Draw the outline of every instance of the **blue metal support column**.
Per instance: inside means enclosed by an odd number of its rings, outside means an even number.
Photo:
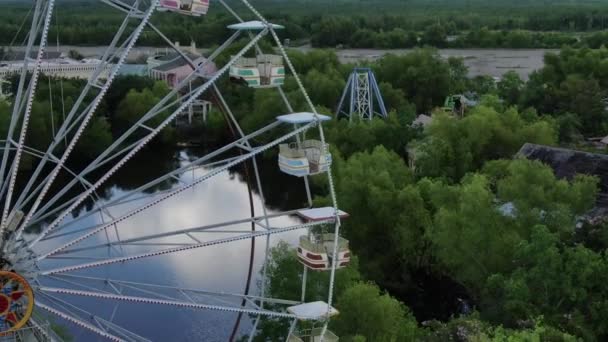
[[[355,68],[349,77],[336,111],[336,118],[346,117],[352,121],[354,117],[364,120],[371,120],[374,116],[378,116],[382,118],[387,118],[388,114],[377,81],[373,72],[370,68]]]

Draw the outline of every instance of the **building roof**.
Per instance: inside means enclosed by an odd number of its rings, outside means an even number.
[[[2,61],[23,61],[25,58],[25,51],[7,51],[4,56],[0,56]],[[43,60],[56,59],[60,58],[62,55],[62,53],[57,51],[44,51],[42,57]],[[35,59],[37,56],[37,51],[31,51],[30,58]]]
[[[162,71],[167,71],[184,66],[188,65],[188,61],[181,56],[180,54],[176,53],[172,53],[158,58],[157,60],[166,62],[159,65],[153,68],[153,70]],[[187,52],[183,52],[189,59],[193,61],[199,58],[200,56]]]
[[[148,65],[144,64],[123,64],[118,71],[118,75],[132,75],[143,76],[147,75],[148,71]]]
[[[541,161],[551,167],[558,178],[571,180],[577,174],[583,174],[596,176],[600,179],[599,186],[599,192],[596,204],[598,208],[608,208],[608,155],[592,153],[548,146],[526,143],[519,151],[517,155],[529,159]]]

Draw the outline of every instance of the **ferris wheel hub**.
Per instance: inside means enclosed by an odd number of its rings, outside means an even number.
[[[5,336],[25,326],[32,314],[34,305],[34,298],[33,291],[27,280],[17,273],[9,271],[0,271],[0,285],[2,286],[0,290],[0,336]]]

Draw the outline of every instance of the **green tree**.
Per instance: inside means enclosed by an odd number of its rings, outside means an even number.
[[[564,247],[556,236],[543,225],[534,226],[530,239],[522,242],[514,250],[514,259],[519,266],[509,275],[496,274],[488,278],[487,287],[483,302],[489,317],[510,324],[531,316],[542,314],[548,323],[556,325],[587,340],[603,340],[602,336],[606,336],[608,326],[605,319],[608,314],[608,304],[605,299],[607,294],[604,286],[608,264],[605,257],[582,246]]]
[[[419,334],[416,320],[404,305],[388,294],[382,293],[376,285],[364,283],[360,283],[346,289],[338,298],[337,309],[341,312],[333,322],[331,323],[341,340],[352,341],[370,341],[386,342],[399,341],[414,341]]]
[[[76,149],[78,152],[78,157],[86,159],[93,159],[103,152],[112,142],[112,138],[111,129],[106,117],[102,117],[94,116],[76,145]]]
[[[433,24],[426,29],[423,35],[423,43],[435,47],[444,47],[446,43],[447,35],[445,28],[439,24]]]
[[[153,84],[152,89],[146,88],[141,91],[133,90],[129,91],[125,98],[119,104],[117,108],[116,113],[112,120],[112,127],[115,135],[122,135],[127,129],[131,127],[151,109],[164,95],[168,93],[168,88],[164,82],[158,81]],[[174,142],[175,136],[175,129],[167,125],[156,138],[156,141],[163,144],[170,144]],[[171,113],[171,110],[166,110],[145,123],[150,127],[161,124]],[[141,130],[136,137],[140,137],[150,132]]]
[[[417,171],[420,175],[438,177],[445,177],[457,181],[468,172],[479,169],[485,161],[495,159],[510,157],[526,142],[531,142],[549,145],[556,144],[557,132],[554,123],[546,120],[539,120],[528,122],[524,120],[514,107],[500,113],[494,108],[488,106],[495,105],[495,97],[484,97],[479,105],[471,110],[465,118],[458,120],[444,114],[436,113],[433,122],[426,131],[426,136],[414,146]]]
[[[509,104],[513,105],[517,105],[519,102],[520,93],[524,85],[524,83],[519,76],[515,71],[509,71],[503,75],[500,81],[497,85],[498,95],[503,99]]]
[[[414,184],[411,172],[399,156],[380,146],[369,152],[357,152],[345,161],[337,160],[336,174],[337,182],[336,186],[341,208],[350,214],[350,218],[343,223],[343,231],[354,251],[360,256],[362,273],[395,293],[405,293],[408,285],[416,286],[410,279],[412,271],[428,267],[431,254],[430,244],[426,237],[426,231],[431,225],[431,217],[425,206],[425,201]]]
[[[570,182],[557,179],[549,167],[538,162],[521,159],[509,161],[496,161],[488,163],[484,169],[484,174],[469,174],[459,185],[446,185],[440,182],[426,181],[424,194],[429,198],[436,211],[429,235],[434,244],[438,257],[456,278],[478,293],[489,276],[495,273],[509,274],[516,265],[513,252],[521,242],[530,238],[534,226],[543,225],[558,237],[566,239],[571,237],[578,217],[593,207],[597,190],[597,180],[587,176],[578,176]]]
[[[590,80],[574,75],[570,75],[561,83],[559,88],[556,93],[557,99],[557,110],[562,113],[576,113],[581,120],[582,132],[588,134],[604,134],[608,128],[608,114],[605,109],[604,98],[604,93],[600,88],[599,83],[595,80]]]
[[[417,49],[404,56],[388,55],[378,61],[374,69],[379,80],[391,83],[394,88],[402,90],[408,99],[415,104],[418,112],[430,111],[433,107],[442,104],[445,98],[449,93],[451,89],[451,74],[449,64],[442,59],[436,50],[426,49]]]

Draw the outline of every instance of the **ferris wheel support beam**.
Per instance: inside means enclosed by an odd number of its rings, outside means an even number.
[[[156,256],[169,254],[206,247],[224,244],[249,239],[256,237],[267,236],[299,230],[335,222],[332,220],[323,220],[309,223],[278,228],[274,228],[268,231],[250,232],[244,234],[231,237],[207,241],[197,244],[193,244],[188,246],[165,249],[128,256],[112,258],[100,261],[83,264],[73,265],[39,272],[42,275],[49,275],[108,265],[141,259]]]
[[[177,170],[171,172],[166,175],[168,177],[188,170],[195,165],[197,165],[230,150],[236,146],[236,144],[246,139],[250,139],[274,128],[281,124],[277,122],[274,122],[269,125],[258,130],[250,134],[244,138],[239,139],[234,142],[206,155],[187,165]],[[169,198],[175,194],[193,186],[199,183],[199,181],[195,181],[191,184],[180,187],[174,190],[167,195],[158,200],[156,200],[151,204],[149,203],[140,208],[134,210],[126,217],[122,217],[107,224],[111,225],[121,221],[147,208],[163,201]],[[237,164],[242,161],[242,157],[232,158],[223,161],[230,160],[220,169],[226,170],[230,167]],[[141,191],[150,187],[150,184],[158,184],[158,180],[155,180],[132,191],[131,194]],[[256,151],[251,153],[260,153]],[[69,202],[74,203],[71,199]]]
[[[147,190],[156,185],[170,178],[174,178],[178,175],[200,167],[212,167],[230,162],[237,158],[237,157],[230,158],[205,164],[201,164],[209,159],[213,156],[209,154],[185,165],[136,189],[132,190],[121,196],[107,203],[103,204],[104,207],[109,207],[160,195],[172,191],[168,190],[162,192],[149,195],[141,196],[139,198],[129,199],[134,195]],[[37,219],[32,222],[36,223],[64,208],[75,200],[78,197],[74,197],[70,201],[64,202],[59,206]],[[59,227],[56,231],[63,229],[70,225],[94,214],[101,209],[96,209],[69,222]],[[91,227],[81,228],[80,229],[66,233],[60,234],[56,234],[57,237],[89,230],[95,227],[95,226]],[[267,129],[256,131],[254,135],[260,134],[271,127],[267,127]],[[214,156],[228,149],[224,149],[221,151],[217,151],[213,154]],[[184,182],[184,187],[189,184]],[[46,240],[47,238],[42,239]]]
[[[66,194],[72,187],[78,183],[78,177],[84,177],[89,173],[104,166],[120,156],[125,154],[143,140],[143,138],[129,145],[105,159],[88,172],[82,172],[67,185],[63,187],[61,191],[56,194],[50,199],[33,215],[30,221],[31,224],[38,222],[41,218],[41,216],[47,217],[49,212],[48,211],[57,201],[62,199],[62,196]],[[24,206],[31,201],[44,184],[49,179],[50,175],[45,178],[45,180],[20,204]],[[63,208],[78,198],[77,196],[64,203],[60,206],[55,208],[52,212],[56,212],[58,208]]]
[[[191,80],[195,76],[198,74],[198,69],[201,69],[210,62],[214,60],[223,50],[234,42],[241,32],[237,31],[221,46],[200,66],[195,66],[186,55],[185,58],[190,62],[194,69],[192,73],[168,95],[146,114],[146,116],[154,115],[168,109],[180,101],[178,99],[168,105],[164,105],[169,98],[173,96]],[[141,139],[132,145],[115,154],[111,157],[104,159],[110,152],[118,146],[138,127],[143,127],[141,119],[136,126],[122,136],[116,141],[94,161],[81,173],[84,175],[102,166],[111,160],[135,147],[141,141],[146,138]],[[41,211],[47,209],[76,183],[73,181],[66,186],[51,200],[47,202]],[[183,52],[175,47],[172,42],[150,23],[147,21],[147,25],[154,29],[165,40],[179,53],[183,55]],[[130,10],[137,11],[139,10],[131,6]]]
[[[166,119],[150,132],[135,146],[98,181],[94,185],[92,190],[102,184],[108,178],[145,145],[163,128],[188,106],[191,102],[201,94],[235,63],[237,59],[250,49],[253,44],[266,35],[267,30],[263,30],[229,62],[209,80],[202,85],[191,92],[189,98],[184,102]],[[161,113],[161,109],[167,101],[176,95],[178,91],[186,86],[192,78],[196,76],[198,72],[231,44],[239,36],[238,30],[204,62],[199,66],[174,89],[159,102],[134,125],[131,127],[82,172],[80,174],[86,174],[94,168],[112,151],[121,144],[140,127],[147,121]],[[88,196],[91,190],[86,190],[75,202],[47,227],[49,230],[54,228],[67,214]],[[60,194],[64,193],[75,183],[73,181],[63,188]],[[28,222],[24,221],[19,231],[18,236],[19,236]],[[44,192],[41,192],[36,202],[39,203],[40,199]],[[29,218],[37,206],[30,210]],[[56,194],[55,199],[60,198],[59,194]],[[43,235],[47,234],[43,230]],[[49,203],[45,204],[48,208]]]
[[[193,233],[202,233],[206,232],[213,233],[243,233],[243,231],[224,231],[219,232],[213,229],[222,228],[235,225],[254,222],[255,223],[260,220],[280,217],[284,217],[295,214],[300,210],[292,210],[289,211],[267,215],[247,218],[197,227],[188,228],[174,231],[154,234],[111,242],[92,245],[90,246],[63,250],[52,255],[63,255],[88,250],[103,248],[116,245],[126,245],[148,240],[185,235]]]
[[[73,107],[71,111],[65,119],[56,135],[54,137],[45,155],[30,178],[15,205],[17,210],[22,208],[38,194],[43,189],[44,185],[51,180],[52,173],[48,175],[39,185],[35,190],[30,191],[33,185],[42,171],[44,166],[49,159],[61,160],[52,154],[56,147],[66,140],[70,133],[93,107],[94,102],[89,103],[78,116],[74,116],[74,108],[78,108],[91,87],[102,88],[102,86],[96,85],[96,81],[103,70],[103,66],[110,58],[117,58],[115,54],[109,56],[106,50],[99,67],[94,72]],[[131,36],[122,43],[121,48],[131,39]],[[118,40],[119,34],[117,34],[112,44]],[[123,23],[126,28],[127,19]],[[29,197],[25,198],[26,194]]]
[[[41,8],[44,1],[36,1],[32,18],[32,23],[28,37],[28,42],[25,51],[24,56],[26,56],[21,72],[14,100],[14,105],[5,144],[5,148],[0,167],[0,184],[4,185],[5,175],[9,154],[7,151],[10,143],[13,139],[14,131],[18,122],[25,103],[22,101],[25,83],[28,69],[29,57],[32,51],[35,40],[43,21],[41,18],[45,9]],[[33,85],[30,79],[27,92],[25,96],[28,97]]]
[[[84,240],[113,225],[137,214],[183,191],[207,180],[250,158],[279,144],[284,141],[316,124],[316,122],[312,122],[294,131],[267,144],[257,148],[257,149],[238,158],[222,167],[213,170],[187,186],[183,186],[178,188],[166,195],[130,212],[111,222],[107,225],[94,230],[84,235],[77,239],[73,240],[38,258],[38,260],[42,260],[48,256],[56,253],[79,242]],[[36,244],[45,234],[40,234],[35,240],[30,243],[30,248]],[[49,233],[49,226],[43,232]]]
[[[245,295],[234,293],[213,291],[165,285],[129,281],[87,276],[75,275],[69,274],[58,274],[46,276],[56,280],[67,281],[63,278],[75,279],[75,281],[70,283],[92,291],[99,291],[107,293],[113,292],[103,291],[97,288],[83,285],[76,281],[89,282],[96,282],[103,286],[110,285],[116,294],[124,294],[123,291],[119,291],[116,286],[133,289],[137,291],[141,291],[146,290],[146,293],[166,299],[173,300],[183,300],[178,296],[170,296],[156,291],[164,291],[169,290],[174,291],[195,304],[196,302],[192,295],[201,295],[206,297],[204,298],[223,297],[233,299],[247,299],[251,304],[255,306],[255,301],[259,301],[263,299],[274,304],[285,305],[294,305],[301,304],[301,302],[274,298],[263,298],[259,296]]]
[[[115,47],[127,26],[130,17],[127,16],[118,31],[111,43],[109,48],[105,52],[101,59],[101,62],[95,70],[67,116],[61,126],[47,150],[49,156],[53,152],[58,145],[67,140],[68,135],[93,107],[94,102],[91,102],[79,115],[75,117],[77,111],[86,96],[92,87],[102,89],[103,87],[98,85],[97,81],[104,69],[107,62],[114,58],[118,58],[116,54],[110,54],[109,51]],[[29,193],[32,185],[37,179],[45,164],[48,160],[44,157],[35,170],[15,206],[16,207],[20,204],[25,194]],[[128,38],[123,41],[121,48],[124,48],[133,36],[133,32]],[[50,179],[50,175],[42,182],[45,183]],[[38,191],[33,191],[30,196],[35,195]]]
[[[92,320],[100,330],[106,333],[118,335],[117,337],[128,342],[151,342],[151,341],[103,318],[79,307],[69,302],[48,293],[41,293],[43,297],[56,304],[56,305],[70,314],[74,317],[82,322],[86,322],[86,319],[81,316],[82,315]]]
[[[89,291],[74,290],[62,288],[46,287],[38,287],[38,290],[44,293],[53,293],[101,299],[112,300],[127,302],[147,304],[153,304],[169,306],[195,309],[212,310],[226,312],[232,312],[236,313],[241,312],[253,315],[260,315],[281,318],[287,318],[296,319],[295,315],[291,314],[266,310],[246,309],[234,307],[196,303],[174,300],[169,300],[145,297],[121,295],[119,295]]]
[[[97,207],[83,215],[81,215],[58,227],[53,234],[49,234],[40,241],[43,241],[63,236],[87,231],[106,224],[105,222],[63,233],[58,232],[89,217],[107,209],[125,204],[155,197],[161,196],[172,191],[171,189],[148,194],[141,195],[140,193],[145,191],[162,182],[171,178],[180,180],[183,186],[190,184],[180,179],[175,175],[180,174],[171,172],[151,182],[146,185],[130,191],[106,203],[97,203]],[[34,218],[30,224],[35,224],[63,209],[72,203],[78,197],[73,197],[72,199],[63,203],[39,218]],[[195,169],[197,167],[206,168],[220,165],[230,162],[238,157],[234,157],[223,160],[198,166],[189,165],[183,170],[182,174]],[[140,195],[137,197],[131,198],[135,195]],[[112,218],[114,221],[116,218]]]
[[[59,164],[55,167],[51,173],[51,177],[44,187],[41,191],[22,223],[16,235],[18,238],[25,227],[38,207],[53,183],[62,166],[66,161],[96,110],[102,99],[105,95],[115,77],[130,51],[139,37],[143,29],[153,13],[159,0],[152,0],[142,19],[129,38],[128,42],[115,66],[113,68],[103,86],[93,101],[91,108],[83,119],[74,136],[66,148],[62,156]],[[95,82],[95,76],[99,77],[103,68],[103,62],[97,69],[97,75],[91,76]],[[86,191],[87,197],[94,191],[96,187],[92,187]],[[78,108],[76,104],[70,114]],[[123,33],[119,31],[115,37],[116,41],[118,35]],[[129,20],[130,16],[126,16],[125,23]],[[139,0],[136,0],[135,4],[139,5]],[[106,51],[106,56],[110,53]],[[89,80],[88,84],[93,83]]]
[[[23,114],[23,118],[19,135],[18,147],[11,167],[12,171],[10,176],[8,188],[5,199],[5,204],[3,209],[0,227],[0,234],[2,234],[7,224],[6,220],[10,209],[13,191],[15,185],[26,136],[38,79],[40,75],[40,66],[46,45],[48,33],[53,12],[54,0],[48,0],[46,10],[43,16],[44,20],[34,69],[30,81],[29,93],[26,96],[25,112]],[[28,45],[31,44],[37,35],[35,32],[30,38]],[[12,116],[16,116],[15,110],[20,107],[16,101]],[[30,55],[27,55],[23,58],[28,59]],[[23,67],[26,67],[25,62]]]
[[[50,234],[40,241],[44,241],[61,237],[85,232],[112,223],[100,223],[66,232],[58,233],[59,229],[63,229],[72,224],[100,212],[98,208],[69,222],[65,225],[56,230],[54,234]],[[127,203],[141,200],[159,195],[167,194],[173,190],[166,190],[158,193],[140,196],[141,197],[130,199],[125,199],[119,202],[111,202],[105,205],[106,208],[117,206]],[[296,214],[298,210],[289,210],[291,211],[286,211],[276,214],[270,214],[269,217],[276,217],[284,215],[289,215]],[[247,218],[244,223],[253,222],[259,225],[260,221],[264,217],[255,217],[253,218]],[[133,193],[129,193],[129,195],[133,195]],[[223,224],[227,225],[230,223],[225,223]],[[187,232],[183,234],[188,234]]]
[[[65,313],[59,310],[53,308],[36,300],[35,304],[38,308],[42,309],[78,326],[94,333],[100,336],[116,342],[123,342],[124,340],[116,336],[110,334],[90,324]]]

